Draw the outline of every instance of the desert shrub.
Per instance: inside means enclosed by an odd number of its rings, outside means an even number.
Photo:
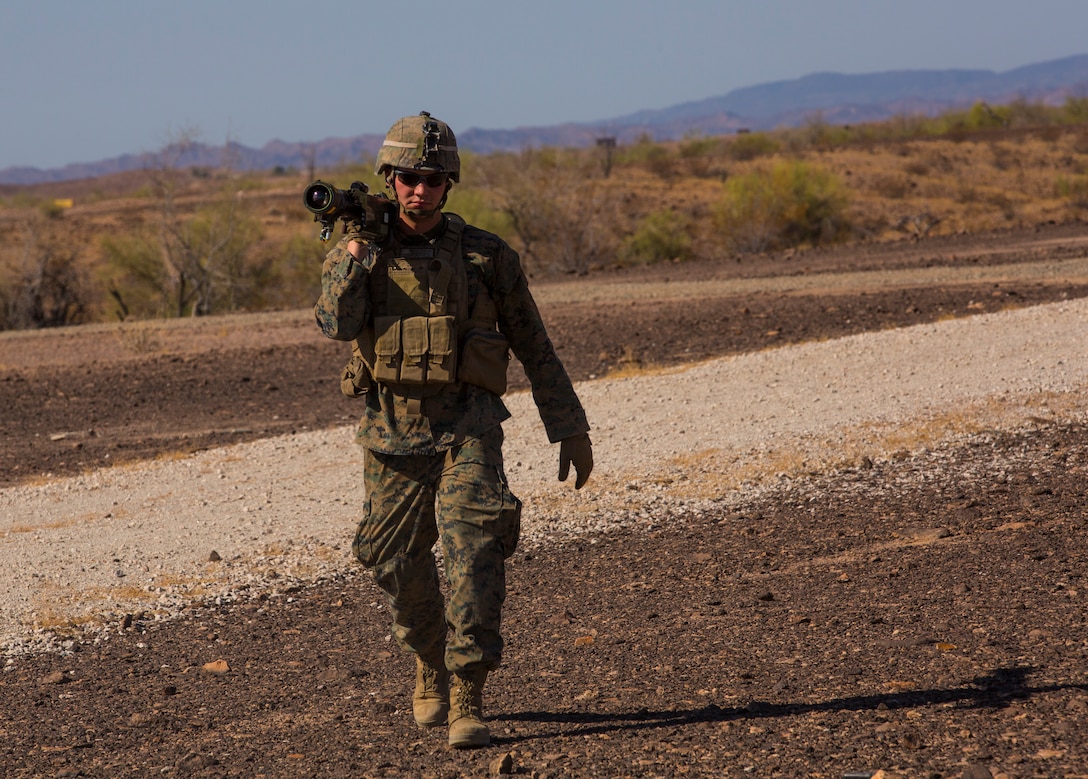
[[[623,187],[622,182],[587,177],[586,169],[591,166],[590,157],[580,153],[551,150],[528,150],[519,154],[492,155],[480,164],[474,175],[487,199],[488,206],[501,215],[501,234],[522,253],[523,264],[530,273],[541,272],[580,273],[611,258],[614,253],[619,226],[617,197],[605,195]]]
[[[1030,102],[1021,98],[1016,100],[1009,104],[992,108],[995,114],[1004,119],[1004,126],[1019,127],[1034,127],[1051,125],[1060,122],[1061,110],[1040,102]]]
[[[992,155],[993,165],[997,170],[1005,171],[1020,166],[1020,160],[1017,152],[1005,144],[997,143],[990,144],[990,151]]]
[[[321,271],[324,258],[333,243],[323,243],[313,234],[292,236],[262,254],[266,261],[253,269],[252,276],[255,282],[252,296],[257,306],[265,308],[293,308],[310,306],[317,300],[321,290]]]
[[[190,215],[167,214],[159,224],[117,235],[106,235],[102,241],[102,250],[108,266],[107,277],[111,293],[120,305],[119,316],[124,318],[131,314],[141,317],[199,316],[247,308],[258,298],[266,265],[246,263],[248,246],[259,240],[262,232],[260,224],[242,211],[222,209],[213,204]]]
[[[740,251],[762,251],[806,244],[822,244],[841,240],[849,233],[846,211],[850,199],[839,179],[828,171],[797,160],[778,162],[769,169],[733,177],[724,184],[724,193],[714,213],[716,225],[723,233],[730,248]]]
[[[1012,112],[1008,106],[998,106],[994,108],[983,102],[976,102],[968,111],[962,121],[963,128],[969,130],[996,128],[1009,126],[1011,122]]]
[[[688,174],[701,178],[719,175],[724,172],[721,164],[723,144],[723,139],[719,137],[692,137],[684,140],[679,146],[678,155]]]
[[[807,142],[809,146],[817,148],[828,148],[845,145],[852,142],[856,136],[852,126],[830,124],[825,121],[821,117],[817,116],[807,123],[802,130],[802,136]]]
[[[776,153],[780,150],[781,144],[769,134],[762,132],[738,134],[730,140],[726,147],[727,153],[734,159],[740,161],[747,161]]]
[[[1072,146],[1072,150],[1078,154],[1088,155],[1088,129],[1082,129],[1074,135]]]
[[[985,198],[985,202],[998,210],[1006,221],[1012,221],[1016,219],[1017,213],[1016,203],[1003,191],[989,193]]]
[[[31,329],[79,324],[86,320],[92,296],[90,280],[86,268],[79,260],[78,242],[72,244],[69,229],[50,228],[39,222],[24,226],[20,258],[16,265],[0,278],[0,329]]]
[[[641,264],[650,264],[662,261],[691,259],[692,253],[692,241],[690,233],[690,223],[688,219],[669,209],[650,213],[642,218],[634,232],[629,235],[623,240],[617,253],[617,260],[623,265]]]
[[[681,159],[690,159],[713,156],[719,154],[722,144],[722,139],[718,137],[710,137],[700,136],[698,137],[690,137],[681,142],[679,148],[679,155]]]
[[[1054,190],[1057,197],[1068,201],[1074,207],[1080,209],[1088,209],[1088,176],[1062,177],[1056,179]]]
[[[673,155],[667,147],[654,141],[649,135],[643,135],[631,146],[623,147],[617,157],[617,161],[621,164],[641,167],[650,172],[662,178],[669,178],[674,172],[674,162]]]
[[[1062,108],[1062,118],[1065,123],[1076,124],[1088,122],[1088,98],[1082,97],[1071,97],[1067,99]]]
[[[931,171],[928,164],[924,161],[920,160],[913,160],[903,165],[903,171],[910,176],[922,177],[923,178],[929,175]]]
[[[509,236],[512,231],[510,216],[491,203],[487,193],[478,187],[457,185],[451,191],[445,210],[458,214],[470,224],[503,237]]]
[[[169,285],[167,269],[150,235],[137,235],[131,231],[123,234],[106,235],[102,238],[101,247],[108,264],[107,283],[110,293],[117,303],[116,318],[123,321],[131,316],[142,318],[171,316],[171,307],[165,296]]]
[[[911,191],[913,187],[910,179],[904,176],[898,175],[884,175],[876,177],[871,188],[882,197],[890,199],[901,199],[907,196]]]
[[[960,182],[953,199],[958,203],[963,204],[976,203],[981,201],[982,197],[977,188],[973,185],[966,182]]]

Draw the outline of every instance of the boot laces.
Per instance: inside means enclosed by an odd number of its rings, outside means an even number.
[[[481,718],[482,704],[481,700],[482,692],[474,681],[466,678],[459,678],[454,691],[456,708],[461,711],[463,716],[473,716],[477,718]]]
[[[440,680],[443,670],[425,661],[421,661],[420,668],[420,680],[423,693],[438,693],[440,690]]]

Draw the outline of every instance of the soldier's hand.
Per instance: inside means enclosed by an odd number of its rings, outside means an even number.
[[[345,222],[344,233],[350,244],[362,243],[367,239],[363,232],[363,223],[356,221],[354,222]]]
[[[593,458],[591,441],[588,434],[584,433],[560,440],[559,481],[566,481],[572,462],[576,471],[575,489],[579,489],[586,483],[593,468]]]

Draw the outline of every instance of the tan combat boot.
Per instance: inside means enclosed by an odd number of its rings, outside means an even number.
[[[482,693],[487,674],[486,668],[454,674],[450,700],[449,723],[449,745],[458,748],[482,747],[490,745],[489,729],[483,719],[482,708]]]
[[[413,715],[418,726],[422,728],[437,727],[445,722],[449,712],[449,674],[441,657],[436,661],[416,656],[416,682],[413,697]]]

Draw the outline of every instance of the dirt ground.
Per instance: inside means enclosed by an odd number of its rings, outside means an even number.
[[[1088,777],[1088,634],[1085,623],[1085,473],[1088,466],[1088,426],[1077,420],[1039,421],[1021,432],[984,434],[922,456],[890,457],[847,471],[795,480],[748,506],[649,517],[646,532],[586,538],[558,547],[520,549],[511,562],[504,665],[489,681],[486,705],[496,743],[483,751],[451,752],[442,733],[417,731],[410,717],[411,663],[391,646],[378,591],[363,573],[241,606],[194,605],[184,618],[160,624],[132,615],[118,639],[77,644],[74,652],[13,659],[0,677],[0,776],[454,777],[509,773],[541,777],[864,776],[879,769],[909,777]],[[541,308],[561,357],[575,379],[1088,295],[1088,278],[1056,277],[1046,269],[1088,252],[1088,228],[1067,225],[1014,234],[971,236],[687,265],[601,271],[580,279],[539,280]],[[57,335],[52,349],[30,338],[0,338],[0,479],[6,485],[304,429],[342,425],[356,413],[337,388],[344,345],[324,342],[302,313],[254,328],[245,317],[151,331],[87,328]],[[661,295],[639,299],[631,289],[659,284]]]

